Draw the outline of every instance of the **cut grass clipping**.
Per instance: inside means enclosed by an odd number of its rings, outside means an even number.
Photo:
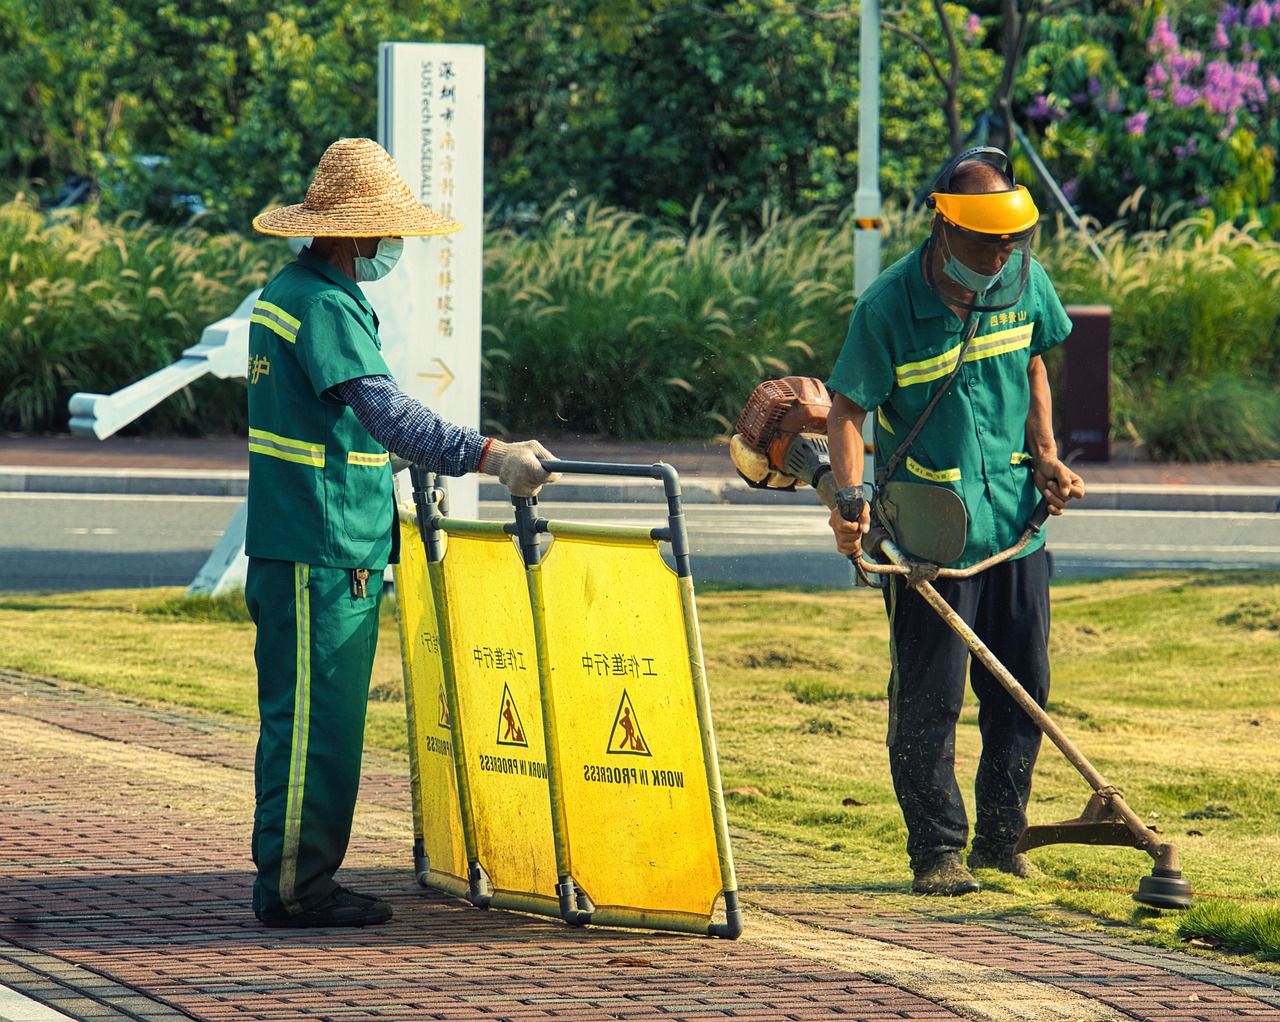
[[[1130,896],[1153,863],[1132,848],[1055,845],[1030,853],[1041,875],[1028,881],[984,871],[984,891],[960,900],[911,897],[902,821],[889,778],[885,750],[888,668],[885,616],[879,595],[863,590],[803,591],[700,588],[699,614],[728,811],[744,895],[756,905],[826,890],[871,911],[987,915],[1027,914],[1066,927],[1124,926],[1135,940],[1237,957],[1256,968],[1280,972],[1280,700],[1273,683],[1280,652],[1280,571],[1132,575],[1103,581],[1073,580],[1054,584],[1052,716],[1141,818],[1180,848],[1183,873],[1198,894],[1195,907],[1184,914],[1137,906]],[[253,631],[239,596],[186,601],[178,590],[0,596],[0,667],[111,689],[131,699],[255,718]],[[373,679],[367,740],[370,750],[405,755],[403,690],[394,600],[386,600]],[[1029,815],[1032,824],[1072,819],[1084,809],[1091,789],[1047,740],[1038,761]],[[972,698],[957,727],[957,775],[968,796],[980,748]]]

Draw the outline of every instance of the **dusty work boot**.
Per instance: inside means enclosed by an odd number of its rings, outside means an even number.
[[[963,865],[959,854],[951,853],[916,871],[912,886],[913,892],[918,894],[948,896],[958,896],[979,891],[982,886]]]
[[[1002,853],[975,851],[971,852],[968,858],[968,865],[971,870],[994,869],[1023,879],[1038,876],[1040,871],[1033,865],[1025,853],[1016,853],[1010,849]]]
[[[361,927],[382,923],[392,918],[393,913],[389,904],[372,897],[363,895],[338,887],[320,903],[295,915],[272,916],[261,919],[265,927],[273,928]]]

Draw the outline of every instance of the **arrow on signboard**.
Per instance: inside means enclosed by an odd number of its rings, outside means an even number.
[[[435,380],[441,381],[434,394],[438,396],[454,381],[454,376],[444,363],[438,358],[432,359],[439,371],[427,373],[427,372],[418,373],[416,378],[420,381]]]

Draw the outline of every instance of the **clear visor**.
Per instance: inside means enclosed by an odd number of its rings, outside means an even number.
[[[1029,275],[1031,262],[1030,248],[1034,227],[1015,236],[1000,238],[975,233],[944,223],[932,243],[938,246],[941,256],[940,265],[951,270],[935,271],[935,259],[931,257],[925,260],[927,282],[948,304],[979,312],[1001,311],[1012,307],[1021,299]]]

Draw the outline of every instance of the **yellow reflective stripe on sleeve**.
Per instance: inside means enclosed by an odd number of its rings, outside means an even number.
[[[1016,451],[1011,456],[1010,464],[1016,466],[1026,465],[1031,466],[1034,464],[1034,457],[1026,452]]]
[[[347,460],[349,464],[378,467],[389,463],[390,457],[387,452],[376,453],[358,452],[348,452]]]
[[[280,436],[264,430],[250,428],[248,444],[250,453],[257,453],[287,461],[323,468],[325,463],[325,451],[323,445],[315,444]]]
[[[921,465],[912,458],[908,456],[906,460],[908,471],[919,477],[935,483],[958,482],[962,478],[960,468],[955,468],[940,470],[934,470],[928,469]]]
[[[260,299],[255,303],[251,317],[251,323],[258,323],[268,328],[290,343],[296,343],[297,334],[300,327],[300,320],[273,304]]]
[[[964,356],[964,362],[973,362],[1030,347],[1034,324],[1027,323],[975,338]],[[900,388],[928,382],[946,376],[954,369],[960,348],[958,345],[933,358],[895,367],[895,381]]]
[[[308,749],[311,676],[310,642],[311,638],[311,616],[309,596],[309,565],[295,562],[295,639],[296,649],[295,694],[289,775],[279,883],[279,894],[286,911],[294,915],[303,909],[296,896],[298,857],[301,839],[302,810]]]
[[[884,414],[882,408],[877,408],[876,413],[877,421],[882,428],[892,435],[896,435]]]

